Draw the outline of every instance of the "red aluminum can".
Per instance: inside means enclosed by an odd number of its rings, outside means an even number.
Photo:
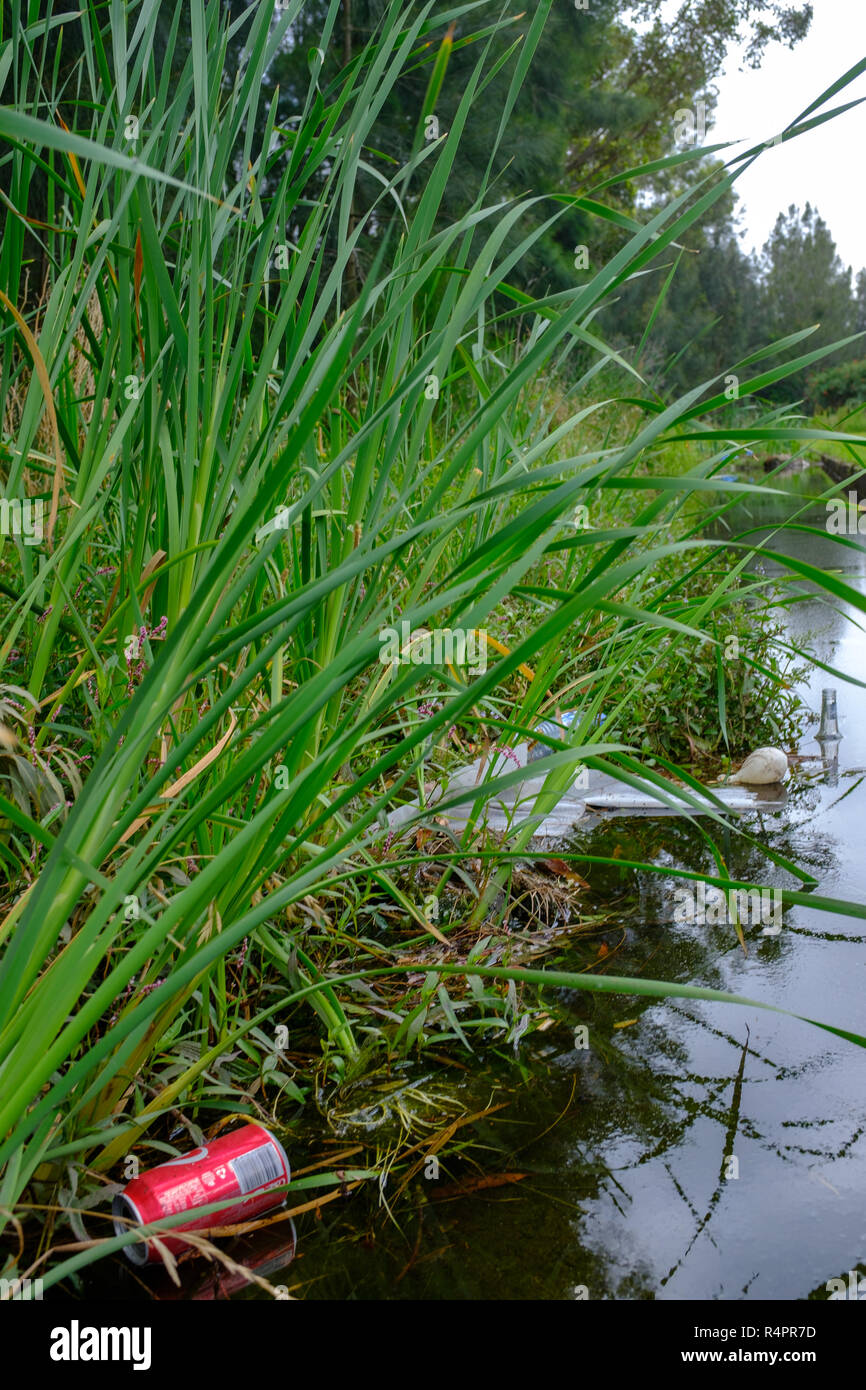
[[[113,1201],[114,1228],[118,1235],[128,1232],[132,1222],[143,1225],[215,1202],[237,1197],[235,1204],[171,1228],[171,1232],[159,1237],[170,1252],[177,1254],[190,1247],[174,1233],[199,1230],[250,1220],[286,1203],[286,1192],[273,1190],[290,1180],[290,1165],[281,1143],[259,1123],[248,1123],[200,1148],[133,1178]],[[135,1266],[160,1262],[160,1254],[150,1239],[124,1246],[124,1251]]]

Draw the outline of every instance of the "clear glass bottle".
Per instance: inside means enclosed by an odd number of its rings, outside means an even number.
[[[841,739],[838,724],[836,690],[832,688],[824,688],[822,692],[822,705],[820,726],[816,738],[820,741],[833,741]]]

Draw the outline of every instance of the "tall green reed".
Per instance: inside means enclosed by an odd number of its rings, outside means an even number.
[[[359,1046],[338,989],[284,918],[288,906],[350,875],[379,883],[428,936],[432,929],[398,883],[399,859],[382,858],[383,822],[428,737],[455,723],[491,720],[492,700],[527,662],[535,672],[496,734],[501,741],[526,730],[546,699],[562,635],[604,611],[615,623],[603,658],[613,674],[659,629],[699,641],[704,618],[729,601],[723,584],[701,610],[676,617],[645,576],[672,554],[706,542],[668,535],[687,499],[709,490],[740,496],[759,489],[716,481],[722,443],[732,438],[864,441],[775,420],[740,433],[712,425],[726,401],[717,378],[665,406],[640,396],[641,424],[625,445],[580,447],[594,404],[559,425],[522,405],[534,385],[581,346],[595,356],[575,387],[587,391],[599,365],[620,361],[591,328],[597,309],[682,235],[760,151],[750,150],[658,211],[589,282],[564,295],[532,302],[508,278],[548,222],[515,239],[532,198],[497,206],[485,178],[461,220],[442,226],[437,217],[465,127],[490,78],[489,32],[477,35],[478,61],[447,135],[415,146],[407,167],[382,174],[378,199],[359,214],[356,188],[389,94],[409,63],[430,63],[429,104],[447,74],[448,24],[474,7],[390,6],[372,40],[330,87],[320,88],[315,61],[304,110],[287,130],[274,102],[260,112],[262,81],[301,6],[255,6],[232,24],[215,1],[192,0],[190,48],[177,72],[153,62],[158,0],[83,14],[75,125],[56,120],[58,93],[38,52],[45,35],[20,4],[1,53],[15,99],[0,114],[19,209],[37,172],[48,181],[50,226],[41,230],[52,269],[36,342],[54,393],[61,450],[61,515],[50,546],[17,549],[20,575],[7,604],[0,660],[26,647],[29,691],[40,704],[34,746],[63,726],[93,751],[93,765],[68,813],[37,824],[4,797],[0,806],[21,845],[36,847],[36,873],[0,926],[0,1207],[13,1208],[34,1176],[71,1145],[103,1169],[194,1085],[214,1056],[281,1006],[230,1023],[224,961],[250,937],[314,1010],[337,1055],[356,1056]],[[483,629],[513,593],[539,604],[529,633],[476,680],[440,674],[444,705],[427,722],[401,722],[398,713],[434,672],[379,662],[381,629],[396,620]],[[35,476],[48,496],[56,476],[39,434],[45,403],[38,372],[22,368],[27,338],[8,314],[2,344],[3,384],[26,390],[4,488],[13,497]],[[595,740],[590,727],[605,690],[603,670],[568,746],[551,759],[541,811],[567,786],[579,760],[632,781],[641,769],[628,742]],[[199,1060],[161,1077],[160,1042],[191,1000],[198,1010]],[[598,532],[568,529],[574,507],[604,489],[629,496],[629,523]],[[686,475],[642,474],[648,452],[685,437],[720,448]],[[346,294],[357,246],[385,206],[399,212],[354,300]],[[542,0],[522,47],[501,59],[507,117],[553,0]],[[13,306],[22,295],[22,228],[8,208],[0,281]],[[794,338],[736,365],[744,395],[834,350],[834,343],[763,374],[751,370]],[[541,560],[567,553],[567,585],[540,595],[531,578]],[[863,69],[861,63],[811,106],[785,139],[831,117],[815,111]],[[861,609],[865,600],[837,578],[810,572],[813,582]],[[71,360],[84,352],[91,377],[86,400],[73,389]],[[155,877],[179,862],[188,868],[158,900],[148,890]],[[224,76],[229,42],[243,33],[243,63]],[[365,767],[350,786],[339,770],[359,755]],[[144,1074],[155,1094],[145,1106],[134,1090]],[[825,900],[826,911],[865,913],[858,905]],[[515,833],[512,852],[526,851],[530,828]],[[125,136],[130,115],[140,123],[134,150]],[[509,783],[508,776],[485,783],[480,798]],[[640,981],[660,998],[676,987]],[[333,0],[323,43],[339,16]]]

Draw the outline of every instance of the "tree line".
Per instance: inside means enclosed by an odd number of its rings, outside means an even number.
[[[534,295],[567,291],[607,261],[627,236],[622,219],[645,219],[665,200],[685,190],[702,169],[693,162],[632,178],[622,176],[677,151],[684,111],[698,111],[712,141],[713,85],[733,44],[745,43],[746,61],[757,68],[770,42],[794,46],[807,36],[813,6],[793,0],[684,0],[673,17],[661,0],[543,0],[512,19],[499,0],[478,0],[434,13],[429,35],[379,114],[374,145],[363,153],[352,209],[352,225],[365,227],[344,288],[348,300],[356,295],[385,235],[399,235],[400,204],[382,197],[382,185],[417,152],[419,141],[439,138],[459,118],[461,98],[483,51],[489,85],[461,135],[460,151],[441,206],[443,221],[464,214],[491,163],[495,194],[504,203],[527,194],[536,199],[512,234],[515,244],[533,220],[540,234],[511,277],[516,287]],[[744,253],[733,193],[691,231],[676,254],[663,256],[650,272],[630,281],[599,319],[599,329],[612,346],[627,354],[659,393],[683,388],[730,366],[758,346],[817,322],[825,343],[866,328],[866,269],[856,277],[840,262],[830,230],[811,205],[783,209],[760,255]],[[286,143],[268,171],[274,187],[290,156],[312,66],[324,101],[365,58],[365,47],[390,16],[387,0],[303,0],[267,76],[267,98],[277,101],[277,136]],[[76,103],[85,97],[62,74],[75,71],[80,50],[74,15],[45,38],[58,79],[59,112],[74,130]],[[531,25],[543,22],[543,33],[511,114],[508,138],[491,159],[513,69]],[[191,44],[190,7],[181,6],[179,17],[167,7],[157,35],[162,61],[182,66]],[[31,294],[48,273],[36,229],[48,209],[30,206]],[[20,0],[2,0],[4,34],[11,35],[21,17]],[[426,165],[399,189],[407,203],[422,195]],[[225,81],[231,83],[247,26],[238,26],[237,53],[228,52]],[[801,374],[780,387],[788,397],[802,395],[807,383]],[[223,0],[235,19],[241,17],[250,0]],[[864,354],[855,344],[832,359],[841,361]],[[0,160],[0,196],[13,197]],[[587,196],[604,205],[604,217],[589,214]],[[301,225],[286,229],[287,242],[297,241]]]

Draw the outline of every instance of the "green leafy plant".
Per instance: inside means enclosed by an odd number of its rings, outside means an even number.
[[[261,81],[301,5],[251,6],[233,21],[216,1],[192,0],[190,49],[177,70],[152,58],[165,6],[145,0],[135,9],[89,7],[80,15],[82,58],[66,82],[76,120],[57,120],[57,74],[31,57],[46,33],[14,6],[16,30],[0,47],[16,104],[0,108],[0,130],[17,209],[26,209],[33,180],[48,178],[48,289],[33,334],[22,311],[24,214],[9,208],[0,259],[3,387],[20,382],[22,353],[32,366],[8,459],[7,496],[21,496],[37,474],[55,503],[41,548],[6,539],[18,559],[3,584],[0,664],[23,651],[32,715],[31,765],[46,761],[63,712],[70,754],[94,762],[63,819],[0,792],[0,810],[32,855],[31,876],[14,875],[0,928],[0,1224],[25,1211],[34,1180],[50,1186],[70,1160],[104,1174],[183,1102],[196,1116],[225,1085],[208,1079],[252,1033],[287,1017],[318,1031],[330,1080],[341,1083],[361,1052],[359,1015],[348,1008],[351,982],[404,973],[414,951],[450,940],[399,884],[409,852],[392,849],[385,818],[419,768],[425,746],[454,728],[514,743],[547,706],[568,633],[597,633],[593,681],[575,688],[582,717],[550,763],[542,801],[552,806],[582,760],[634,782],[641,740],[594,735],[593,718],[660,633],[717,644],[709,619],[730,593],[728,579],[695,605],[681,578],[656,586],[657,569],[708,544],[689,524],[674,542],[670,528],[694,494],[761,492],[761,486],[716,481],[730,442],[836,440],[860,448],[862,438],[762,416],[741,432],[713,423],[727,402],[718,377],[663,405],[595,332],[596,312],[721,197],[761,150],[749,150],[658,210],[586,284],[533,301],[509,276],[563,206],[523,225],[532,198],[501,205],[484,175],[464,215],[440,229],[437,217],[472,112],[499,73],[505,85],[497,148],[553,0],[541,0],[525,41],[489,63],[487,29],[466,36],[479,55],[447,134],[417,141],[405,166],[376,165],[376,119],[406,66],[427,65],[432,93],[447,71],[450,13],[391,3],[366,47],[323,86],[315,53],[300,119],[280,127],[274,103],[260,111]],[[537,387],[580,347],[628,372],[636,424],[626,441],[579,443],[600,402],[553,423]],[[381,662],[381,632],[393,622],[493,632],[508,595],[529,606],[524,631],[475,676],[458,666]],[[699,986],[454,962],[424,964],[425,973],[739,1002]],[[733,364],[745,396],[819,360],[839,344],[804,352],[801,332]],[[528,853],[529,825],[487,864],[471,920],[485,919],[515,856]],[[573,511],[602,493],[625,498],[625,518],[601,530],[573,528]],[[343,914],[373,889],[388,906],[384,935],[359,937]],[[374,234],[379,204],[398,208],[365,279],[350,273],[359,237]],[[707,453],[685,473],[647,467],[657,448],[698,439]],[[866,599],[840,578],[778,555],[780,562],[863,611]],[[805,111],[785,139],[832,117],[820,108],[866,67],[862,62]],[[430,1019],[457,1040],[466,1025],[440,989]],[[755,553],[749,535],[722,541],[734,579]],[[452,798],[478,802],[515,777],[512,772]],[[866,917],[864,906],[808,896],[812,906]],[[52,1267],[52,1283],[96,1257],[90,1250]],[[362,168],[379,189],[371,205],[355,199]],[[86,391],[72,379],[76,351],[88,360]],[[330,44],[340,6],[331,2],[320,41]],[[546,562],[559,566],[555,583],[532,582]],[[238,1085],[231,1105],[254,1110],[252,1094]],[[783,366],[761,370],[765,358],[796,350]],[[459,865],[472,841],[471,827],[451,858]],[[439,707],[418,718],[419,690]],[[601,218],[607,181],[590,192]],[[535,399],[519,435],[512,425]]]
[[[810,713],[795,689],[810,668],[790,647],[779,607],[784,590],[775,593],[763,580],[744,580],[732,589],[723,587],[724,576],[715,567],[712,555],[702,564],[690,567],[673,609],[680,621],[687,621],[710,595],[716,604],[701,622],[707,639],[697,644],[666,634],[644,650],[630,681],[620,680],[623,703],[620,721],[646,754],[662,753],[677,762],[710,764],[714,755],[741,756],[752,748],[769,744],[795,747],[805,728]]]
[[[834,410],[848,407],[852,408],[863,405],[866,400],[866,359],[857,359],[836,365],[810,374],[807,385],[808,397],[813,410]]]

